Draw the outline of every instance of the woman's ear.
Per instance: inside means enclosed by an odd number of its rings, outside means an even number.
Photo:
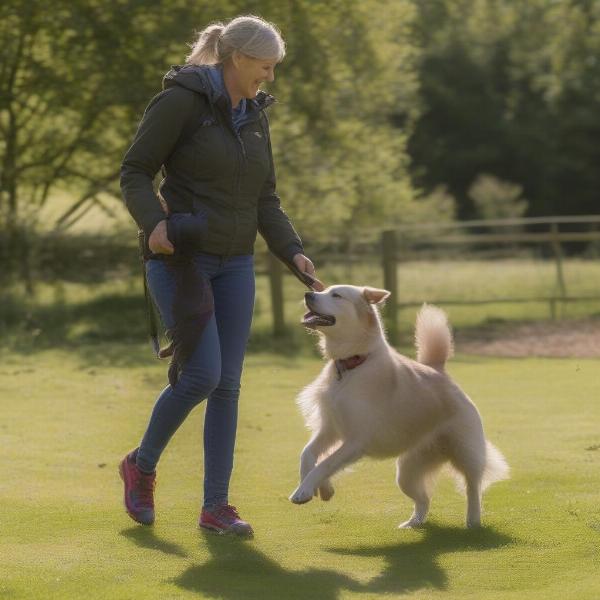
[[[238,50],[234,50],[232,53],[230,58],[234,67],[237,69],[240,69],[243,56]]]
[[[371,304],[379,304],[383,302],[390,296],[391,292],[387,291],[387,290],[369,287],[363,287],[363,295],[366,300]]]

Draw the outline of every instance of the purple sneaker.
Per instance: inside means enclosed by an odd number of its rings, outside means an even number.
[[[155,519],[153,495],[156,481],[156,472],[147,475],[138,469],[135,458],[137,453],[137,449],[128,454],[121,462],[119,466],[119,472],[124,484],[124,501],[127,513],[135,521],[145,525],[152,525]]]
[[[209,509],[203,508],[200,516],[199,525],[202,528],[211,530],[220,533],[232,533],[236,535],[252,537],[253,533],[253,529],[249,523],[241,519],[235,507],[227,504],[217,506],[213,509]]]

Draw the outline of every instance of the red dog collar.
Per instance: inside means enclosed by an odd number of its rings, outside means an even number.
[[[343,359],[336,359],[335,364],[338,376],[338,380],[341,380],[342,375],[344,371],[351,370],[357,367],[366,361],[368,355],[354,355],[350,357]]]

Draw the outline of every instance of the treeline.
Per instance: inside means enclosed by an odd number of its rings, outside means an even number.
[[[39,227],[39,211],[60,190],[72,194],[72,205],[49,226],[66,229],[92,205],[102,205],[108,195],[117,196],[119,164],[145,107],[171,64],[182,63],[197,30],[210,22],[253,12],[280,25],[289,51],[270,90],[280,102],[270,111],[280,195],[304,235],[354,236],[359,230],[404,222],[490,216],[592,213],[600,209],[600,3],[595,0],[360,0],[240,0],[180,2],[176,0],[54,0],[5,0],[0,7],[0,43],[3,49],[0,71],[0,250],[4,258],[26,250],[27,233]]]
[[[444,184],[457,201],[458,217],[509,216],[511,212],[528,216],[600,213],[600,2],[595,0],[422,0],[416,3],[415,42],[420,49],[417,77],[419,82],[418,113],[408,143],[413,183],[426,189]],[[399,111],[396,116],[403,122],[405,114]],[[483,173],[494,177],[482,178]]]

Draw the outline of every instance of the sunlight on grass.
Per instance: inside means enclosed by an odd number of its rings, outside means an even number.
[[[116,466],[121,456],[140,440],[157,392],[165,381],[165,365],[152,360],[142,345],[81,345],[76,352],[50,350],[31,355],[1,354],[0,389],[9,402],[0,403],[0,442],[4,451],[0,469],[0,593],[6,598],[182,598],[239,600],[408,598],[413,599],[593,599],[600,597],[600,583],[596,575],[600,529],[600,496],[596,482],[600,458],[598,429],[600,406],[591,401],[598,388],[598,360],[492,360],[458,355],[450,364],[450,373],[478,404],[489,437],[504,452],[512,468],[512,479],[493,485],[484,498],[484,529],[470,532],[463,527],[465,503],[448,479],[442,479],[434,498],[429,526],[419,531],[400,531],[394,526],[410,514],[411,505],[394,484],[394,460],[362,461],[335,479],[337,493],[330,503],[314,501],[299,508],[286,499],[296,485],[298,455],[308,436],[294,402],[295,394],[320,371],[320,360],[264,354],[247,358],[242,389],[232,500],[255,527],[257,536],[249,542],[202,535],[196,528],[202,484],[202,408],[196,408],[169,445],[160,464],[157,492],[157,524],[152,528],[137,527],[124,513]]]
[[[95,283],[68,281],[37,283],[35,296],[31,297],[16,288],[2,308],[0,327],[4,332],[7,343],[17,337],[20,343],[26,343],[31,330],[36,332],[35,344],[46,346],[65,340],[118,337],[120,333],[129,339],[145,339],[146,318],[141,270],[132,275],[116,271],[98,279]],[[554,265],[550,262],[505,260],[484,262],[463,260],[401,263],[398,270],[400,302],[413,302],[417,305],[403,308],[399,312],[401,342],[412,337],[415,316],[419,303],[443,300],[461,300],[516,297],[523,298],[545,297],[554,293],[555,279]],[[446,305],[454,329],[476,327],[490,323],[551,319],[552,314],[547,300],[522,304]],[[600,263],[573,259],[564,262],[568,293],[573,296],[596,296],[598,300],[558,304],[555,315],[560,318],[576,318],[600,315]],[[257,262],[257,290],[250,350],[273,350],[270,284],[262,264]],[[284,310],[289,332],[284,343],[296,349],[307,346],[307,338],[299,324],[303,309],[304,289],[294,277],[287,274],[284,278]],[[327,284],[348,282],[348,276],[354,284],[383,286],[381,270],[372,264],[357,264],[349,268],[325,264],[318,273]]]

